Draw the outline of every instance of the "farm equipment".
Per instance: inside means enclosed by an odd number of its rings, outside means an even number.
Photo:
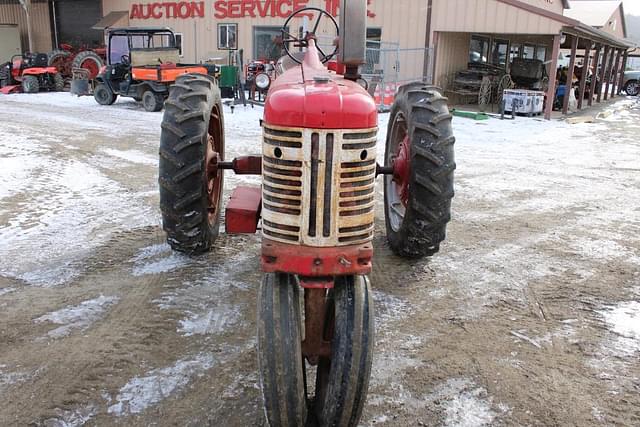
[[[160,111],[166,98],[169,94],[169,86],[173,84],[178,76],[188,73],[210,74],[215,76],[218,67],[214,65],[193,65],[179,64],[179,51],[176,45],[174,33],[168,28],[121,28],[110,30],[108,35],[107,64],[97,77],[97,84],[94,90],[94,98],[100,105],[110,105],[114,103],[118,96],[130,97],[142,102],[144,107],[148,111]]]
[[[9,62],[0,65],[0,91],[3,93],[9,93],[17,91],[21,88],[24,93],[36,93],[41,90],[60,91],[64,90],[64,80],[55,67],[48,67],[47,54],[30,53],[26,53],[22,55],[14,55]]]
[[[72,78],[73,69],[84,69],[88,71],[89,80],[95,79],[104,65],[106,57],[106,48],[88,49],[84,48],[77,50],[72,46],[68,44],[61,44],[59,49],[54,50],[48,54],[48,65],[56,67],[61,75],[66,79]]]
[[[253,101],[257,92],[258,95],[258,101],[262,101],[272,83],[275,78],[275,65],[272,63],[266,63],[262,61],[252,61],[247,65],[246,74],[246,86],[249,91],[249,98]]]
[[[376,104],[359,82],[359,67],[365,60],[366,0],[342,0],[339,48],[339,62],[345,66],[344,76],[329,72],[324,64],[338,52],[326,52],[316,47],[316,32],[322,19],[338,27],[333,17],[321,9],[303,8],[292,15],[283,27],[302,15],[312,15],[310,29],[304,36],[295,37],[283,30],[285,43],[307,51],[302,58],[287,51],[292,65],[271,85],[264,106],[262,155],[225,160],[224,120],[219,88],[213,78],[197,74],[181,75],[171,88],[162,123],[159,172],[160,204],[168,243],[175,250],[195,255],[210,250],[219,232],[225,171],[232,170],[237,174],[262,174],[262,187],[237,187],[225,209],[226,233],[256,233],[261,219],[262,237],[261,264],[264,274],[258,297],[258,361],[266,416],[270,426],[357,426],[365,402],[372,365],[374,334],[374,311],[369,274],[372,270],[376,176],[384,175],[384,206],[388,244],[397,255],[416,259],[435,254],[445,237],[453,193],[454,152],[451,119],[445,99],[436,88],[418,81],[401,87],[392,108],[386,138],[385,165],[376,164],[378,126]]]

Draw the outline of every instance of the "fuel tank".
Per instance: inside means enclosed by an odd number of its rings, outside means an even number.
[[[320,61],[315,47],[310,45],[302,64],[289,69],[277,79],[270,89],[265,104],[264,119],[267,124],[288,127],[323,129],[356,129],[375,128],[377,124],[377,109],[374,101],[361,85],[336,74],[330,74],[325,66]]]

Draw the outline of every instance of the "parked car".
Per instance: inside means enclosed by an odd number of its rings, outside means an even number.
[[[627,95],[632,96],[637,96],[640,91],[640,71],[626,71],[624,75],[623,84],[623,88]]]

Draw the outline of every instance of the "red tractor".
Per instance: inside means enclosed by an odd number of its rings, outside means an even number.
[[[0,91],[3,93],[15,92],[21,88],[24,93],[36,93],[41,90],[60,91],[64,90],[64,80],[55,67],[48,66],[47,54],[36,54],[26,53],[22,55],[14,55],[9,62],[0,65]]]
[[[236,187],[225,210],[226,233],[255,233],[261,219],[262,237],[261,267],[265,274],[258,294],[258,361],[266,416],[270,426],[357,426],[364,405],[371,371],[374,341],[374,312],[371,285],[367,275],[371,272],[375,223],[375,183],[377,175],[383,175],[387,239],[392,250],[401,257],[418,258],[435,254],[444,239],[453,197],[454,139],[446,100],[437,88],[418,82],[401,87],[391,111],[383,166],[377,163],[378,118],[375,102],[360,82],[359,67],[365,60],[366,0],[342,0],[339,61],[345,68],[344,76],[329,72],[324,65],[339,49],[327,54],[316,45],[316,33],[322,19],[340,33],[333,17],[321,9],[307,8],[297,11],[283,26],[288,29],[292,19],[312,14],[313,29],[300,39],[283,30],[285,47],[292,64],[272,85],[265,100],[263,126],[262,155],[225,160],[224,120],[219,88],[211,77],[194,74],[180,76],[170,91],[162,123],[159,174],[161,211],[168,242],[174,250],[195,254],[209,250],[218,236],[224,171],[232,169],[237,174],[262,174],[262,188]],[[288,52],[290,44],[306,50],[304,58]]]
[[[74,69],[83,69],[87,70],[89,79],[92,80],[96,78],[104,64],[106,57],[106,48],[100,48],[92,49],[82,48],[77,50],[72,46],[68,44],[61,44],[60,48],[49,53],[48,58],[48,64],[57,68],[64,78],[71,79]]]

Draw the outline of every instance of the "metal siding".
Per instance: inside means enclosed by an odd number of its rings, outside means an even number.
[[[562,24],[540,15],[494,0],[434,0],[433,7],[433,16],[432,31],[449,32],[473,32],[523,34],[552,34],[560,32]],[[543,0],[530,0],[524,2],[557,13],[562,13],[562,8],[557,6],[562,2],[556,1],[550,4]]]
[[[205,17],[187,20],[167,18],[142,20],[130,19],[129,26],[169,26],[175,31],[183,34],[184,46],[184,61],[195,61],[204,60],[211,57],[226,57],[227,51],[217,51],[217,23],[238,23],[238,46],[245,49],[245,60],[253,58],[253,30],[255,26],[266,26],[281,27],[285,20],[279,17],[253,18],[231,18],[219,20],[215,18],[214,0],[205,0]],[[376,14],[376,18],[368,18],[368,26],[382,28],[382,42],[399,42],[401,48],[417,48],[424,47],[426,38],[427,0],[373,0],[370,9]],[[102,0],[103,16],[112,11],[126,10],[130,12],[132,4],[139,2],[134,0]],[[310,0],[307,5],[317,7],[324,8],[325,0]]]
[[[33,41],[34,49],[38,52],[46,52],[50,51],[52,47],[50,18],[49,13],[49,5],[46,3],[32,3],[32,19]],[[21,5],[16,2],[16,4],[0,4],[0,23],[14,24],[18,24],[20,31],[21,47],[23,52],[28,50],[29,46],[28,39],[26,14]]]

